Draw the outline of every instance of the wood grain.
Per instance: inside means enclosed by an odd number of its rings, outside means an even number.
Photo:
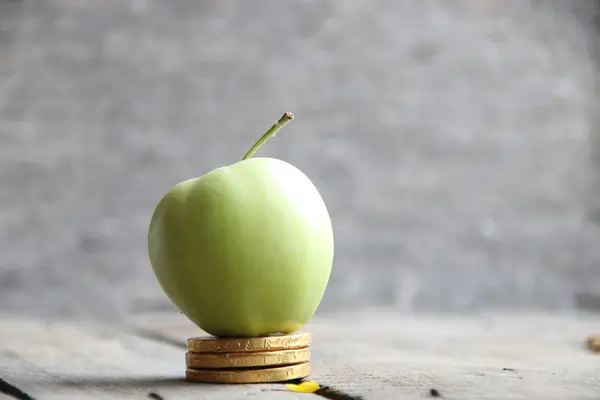
[[[600,321],[585,315],[490,314],[467,318],[443,316],[407,316],[377,311],[317,316],[306,328],[313,336],[311,364],[314,373],[311,379],[345,393],[369,399],[416,399],[428,396],[431,389],[435,389],[446,399],[597,399],[600,392],[599,355],[586,348],[587,337],[600,329]],[[259,399],[307,399],[315,396],[270,390],[282,389],[281,385],[217,385],[191,384],[183,381],[186,338],[204,334],[180,314],[147,314],[121,323],[46,322],[27,318],[4,317],[0,333],[0,376],[37,399],[140,399],[155,391],[165,399],[247,399],[249,395]]]
[[[205,398],[246,399],[252,395],[259,395],[263,398],[295,399],[296,393],[264,392],[262,388],[275,386],[246,385],[242,388],[236,386],[189,384],[184,381],[185,362],[184,351],[167,344],[137,336],[129,332],[125,326],[60,322],[46,322],[24,318],[12,318],[4,317],[0,334],[0,376],[36,399],[144,399],[152,392],[159,394],[165,399],[201,399]]]
[[[372,310],[359,313],[347,313],[314,318],[305,330],[312,332],[311,359],[314,373],[311,379],[351,394],[361,395],[369,399],[412,399],[428,395],[430,389],[435,388],[447,399],[563,399],[568,398],[597,399],[600,392],[600,357],[587,349],[586,341],[591,332],[600,331],[600,320],[588,315],[484,314],[469,318],[442,316],[403,316],[396,313]],[[198,329],[180,315],[171,315],[166,323],[156,326],[143,317],[136,322],[138,328],[149,331],[168,340],[184,340],[186,336],[199,334]]]

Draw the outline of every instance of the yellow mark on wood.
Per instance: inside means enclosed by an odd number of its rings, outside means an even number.
[[[305,381],[297,385],[295,384],[288,384],[287,387],[290,391],[302,393],[313,393],[319,390],[320,388],[319,384],[315,382],[311,381]]]

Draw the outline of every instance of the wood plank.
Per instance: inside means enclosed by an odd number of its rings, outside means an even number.
[[[590,352],[585,345],[587,336],[600,331],[600,320],[593,315],[485,314],[469,318],[455,318],[448,316],[403,316],[396,313],[370,311],[315,317],[305,329],[313,333],[312,360],[314,375],[311,379],[337,388],[349,394],[362,395],[369,399],[412,399],[427,395],[430,388],[436,388],[446,399],[559,399],[572,398],[597,400],[600,395],[600,355]],[[135,323],[135,329],[182,344],[187,337],[202,334],[200,330],[179,314],[165,314],[158,325],[142,315]]]
[[[213,385],[188,383],[183,380],[185,351],[168,344],[137,336],[117,325],[103,325],[92,323],[47,322],[6,316],[2,316],[2,324],[0,328],[0,377],[37,399],[146,399],[150,392],[155,392],[167,399],[245,399],[253,395],[268,399],[297,399],[299,395],[294,393],[266,392],[262,389],[280,388],[280,385]]]
[[[313,357],[314,380],[349,393],[376,399],[409,399],[424,396],[432,386],[448,399],[520,399],[525,398],[562,399],[566,398],[597,399],[600,388],[598,369],[599,355],[589,352],[584,345],[587,335],[600,331],[600,321],[590,316],[484,315],[476,318],[418,317],[371,311],[367,313],[344,314],[316,317],[307,328],[314,334]],[[251,394],[262,398],[306,398],[298,394],[262,391],[280,387],[276,385],[254,385],[232,386],[188,384],[182,381],[184,344],[187,337],[202,333],[179,314],[140,316],[131,324],[120,325],[49,322],[4,317],[0,332],[0,375],[36,398],[52,399],[119,398],[144,398],[152,390],[167,398],[245,398]]]

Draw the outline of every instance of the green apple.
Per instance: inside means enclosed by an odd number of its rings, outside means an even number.
[[[312,181],[295,166],[275,158],[251,158],[255,151],[294,116],[288,112],[265,133],[239,162],[215,169],[199,177],[180,182],[170,189],[157,205],[150,222],[148,237],[149,258],[159,284],[174,304],[193,322],[209,334],[219,337],[253,337],[297,331],[310,320],[322,299],[331,273],[334,251],[333,229],[326,205]]]

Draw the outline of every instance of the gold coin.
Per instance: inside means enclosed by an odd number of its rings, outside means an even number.
[[[195,353],[234,352],[249,352],[271,350],[282,350],[309,347],[311,340],[311,333],[295,333],[288,335],[279,335],[250,338],[229,338],[201,337],[192,337],[188,339],[188,350]]]
[[[591,350],[595,352],[600,352],[600,335],[593,335],[588,338],[588,345]]]
[[[229,353],[196,353],[190,352],[186,353],[186,366],[193,369],[200,368],[232,368],[255,367],[296,364],[309,361],[310,357],[310,350],[307,348],[298,349],[271,351],[252,352],[246,353],[239,352]]]
[[[186,369],[186,380],[193,382],[216,383],[265,383],[280,382],[307,377],[310,373],[310,364],[307,362],[288,366],[270,368],[248,369],[219,370],[217,369]]]

